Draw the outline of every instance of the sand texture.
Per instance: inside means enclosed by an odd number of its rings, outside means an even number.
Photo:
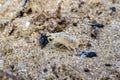
[[[0,80],[8,80],[10,79],[15,80],[120,80],[120,0],[0,0]],[[42,49],[39,41],[41,34],[45,34],[49,38],[49,34],[53,40],[48,42]],[[89,52],[95,52],[97,56],[90,58],[86,57],[82,57],[79,55],[82,51]],[[94,23],[104,24],[104,27],[96,26],[90,26]],[[61,32],[65,33],[61,36],[53,36],[56,34]]]

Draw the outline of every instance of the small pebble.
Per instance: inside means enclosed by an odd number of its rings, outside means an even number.
[[[103,28],[105,26],[102,24],[98,23],[94,23],[90,25],[93,27]]]
[[[41,48],[43,48],[47,45],[45,44],[48,44],[48,36],[41,34],[39,41],[40,43]]]
[[[88,58],[97,57],[97,54],[94,52],[80,52],[79,56],[83,58],[86,57]]]
[[[26,27],[29,27],[30,26],[30,22],[28,20],[26,23]]]

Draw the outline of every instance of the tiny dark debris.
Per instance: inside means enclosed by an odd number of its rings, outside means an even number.
[[[96,53],[94,52],[88,52],[86,56],[87,57],[92,58],[93,57],[97,57]]]
[[[86,69],[85,67],[84,72],[90,72],[90,71],[87,67]]]
[[[16,18],[19,18],[23,16],[24,15],[24,11],[22,10],[20,11],[16,14]]]
[[[91,47],[92,46],[89,40],[86,45],[87,47]]]
[[[31,14],[32,13],[32,9],[30,7],[26,12],[27,14]]]
[[[49,21],[49,18],[44,19],[47,21]]]
[[[116,12],[116,8],[115,7],[111,7],[109,8],[112,12]]]
[[[97,11],[96,13],[99,15],[103,14],[102,13],[102,11]]]
[[[15,30],[17,27],[18,26],[13,25],[13,27],[11,31],[9,32],[9,36],[12,35],[12,34]]]
[[[14,65],[10,65],[10,67],[13,71],[15,67]]]
[[[80,1],[80,4],[79,2],[78,8],[82,7],[83,4],[84,6],[85,2],[84,1]]]
[[[84,57],[90,58],[94,57],[98,57],[97,56],[96,52],[88,52],[82,51],[84,52],[80,52],[79,56]]]
[[[95,28],[95,27],[102,28],[104,27],[104,25],[99,23],[94,23],[90,25]]]
[[[58,79],[59,77],[57,72],[53,72],[54,76],[55,75]]]
[[[39,37],[39,41],[41,48],[43,48],[47,45],[45,44],[48,44],[48,36],[41,34],[40,39]]]
[[[99,31],[95,28],[94,27],[91,31],[91,37],[95,39],[99,36],[98,35]]]
[[[46,68],[42,71],[47,72],[48,70]]]
[[[52,64],[54,65],[51,65],[52,71],[55,72],[56,66],[56,64]]]
[[[73,8],[72,7],[71,12],[77,13],[79,11],[77,10]]]
[[[73,26],[77,26],[77,23],[73,23]]]
[[[105,66],[109,67],[113,65],[106,63]]]
[[[1,27],[5,28],[5,26],[6,26],[11,22],[8,21],[4,21],[6,22],[1,22],[0,25],[0,29]]]
[[[15,29],[12,29],[9,34],[9,35],[13,35],[11,34],[13,33]]]
[[[110,15],[114,15],[112,14],[116,12],[116,7],[112,6],[114,7],[110,7],[109,10]]]
[[[47,63],[50,64],[50,62]]]
[[[62,79],[65,80],[67,80],[67,78]]]
[[[96,39],[97,37],[95,34],[91,33],[91,37]]]
[[[63,25],[65,23],[65,19],[63,17],[62,20],[61,18],[59,22],[58,20],[58,24],[60,25]]]

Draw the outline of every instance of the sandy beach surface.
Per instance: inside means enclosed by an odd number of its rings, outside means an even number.
[[[0,80],[11,80],[9,79],[16,80],[120,80],[120,0],[0,0]],[[64,32],[63,37],[54,37],[52,42],[48,40],[48,43],[44,44],[44,48],[41,48],[40,40],[41,34],[45,34],[45,36],[49,39],[48,34],[53,34],[60,33]],[[93,52],[98,56],[89,57],[79,55],[83,52]],[[66,35],[69,36],[67,40],[64,36]],[[71,42],[74,37],[75,41]],[[78,45],[76,49],[76,45]],[[66,43],[65,40],[66,39]]]

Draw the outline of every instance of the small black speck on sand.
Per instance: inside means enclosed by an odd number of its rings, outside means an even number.
[[[40,43],[41,48],[44,48],[48,43],[48,37],[45,35],[41,34],[39,41]]]
[[[45,68],[43,71],[46,72],[49,70]]]
[[[79,56],[84,57],[90,58],[97,57],[97,56],[96,52],[86,52],[82,51],[84,52],[80,52]]]
[[[60,25],[63,25],[65,23],[65,19],[63,17],[62,20],[61,18],[59,22],[58,20],[58,24]]]
[[[87,67],[86,69],[85,67],[84,72],[90,72],[90,71]]]
[[[99,23],[94,23],[90,25],[95,28],[95,27],[102,28],[104,27],[104,25]]]
[[[73,23],[73,26],[77,26],[77,23]]]
[[[14,65],[10,65],[10,67],[13,71],[15,67]]]
[[[109,8],[112,12],[116,12],[116,7],[111,7]]]
[[[106,63],[105,66],[107,67],[111,67],[112,65],[113,64]]]

